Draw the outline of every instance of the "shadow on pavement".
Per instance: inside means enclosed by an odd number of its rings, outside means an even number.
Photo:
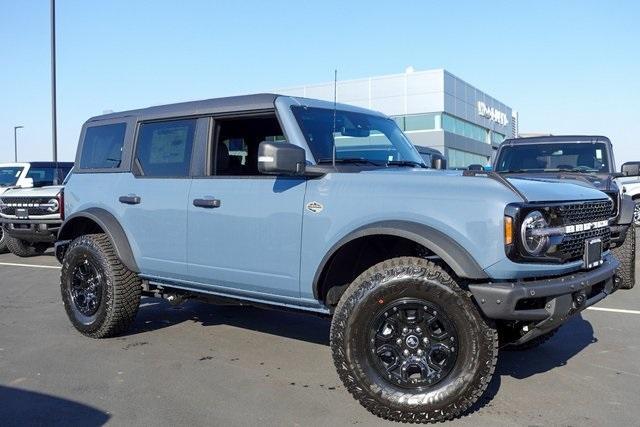
[[[4,386],[0,386],[0,424],[5,427],[11,426],[40,425],[66,426],[73,425],[93,427],[103,425],[110,419],[110,415],[102,411],[80,403],[61,398],[39,393]]]
[[[217,306],[196,302],[188,302],[176,308],[159,299],[145,298],[143,302],[134,326],[128,333],[132,335],[166,327],[187,321],[199,322],[204,326],[225,324],[260,332],[325,345],[329,345],[329,336],[330,320],[299,313],[260,309],[248,306]],[[539,347],[524,351],[500,351],[495,372],[485,394],[467,413],[475,412],[491,402],[498,392],[503,375],[519,379],[524,379],[566,365],[567,361],[591,344],[597,342],[591,324],[578,314],[563,325],[555,336]]]
[[[502,376],[510,376],[519,380],[528,378],[537,374],[544,373],[565,365],[572,358],[591,344],[597,342],[593,328],[589,322],[582,318],[580,313],[571,319],[561,327],[555,336],[537,348],[521,351],[500,351],[496,368],[494,375],[483,397],[471,408],[470,412],[474,412],[486,405],[496,396],[500,387]]]
[[[196,301],[189,301],[179,306],[172,306],[163,300],[152,298],[143,298],[135,323],[126,335],[133,335],[147,331],[160,329],[188,321],[198,322],[204,326],[227,325],[279,336],[325,345],[329,345],[329,331],[330,323],[328,319],[301,313],[256,308],[251,306],[219,305],[208,304]]]

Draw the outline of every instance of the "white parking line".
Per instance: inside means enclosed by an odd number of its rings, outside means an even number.
[[[52,266],[36,265],[28,264],[12,263],[0,262],[0,266],[3,265],[7,266],[28,267],[34,268],[55,269],[61,269],[61,267],[59,266]]]
[[[640,310],[636,310],[616,309],[611,308],[595,307],[588,307],[587,310],[599,311],[610,312],[628,314],[636,314],[640,315]]]

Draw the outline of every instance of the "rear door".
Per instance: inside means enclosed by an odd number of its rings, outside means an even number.
[[[120,206],[120,216],[123,226],[130,235],[131,244],[135,246],[134,252],[138,254],[137,261],[143,275],[157,278],[182,279],[186,274],[187,205],[191,180],[190,168],[198,120],[194,118],[156,121],[139,123],[133,157],[132,174],[125,174],[119,182],[117,195]]]

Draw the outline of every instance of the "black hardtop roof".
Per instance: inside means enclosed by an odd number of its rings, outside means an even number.
[[[27,162],[25,163],[29,163],[31,167],[68,167],[70,168],[74,166],[74,162],[64,162],[42,161],[35,161],[33,162]]]
[[[611,144],[610,140],[606,136],[598,135],[549,135],[543,136],[524,137],[507,139],[503,141],[502,145],[532,144],[533,143],[553,143],[569,141],[602,142],[607,144]]]
[[[159,118],[173,116],[186,116],[202,114],[210,114],[222,112],[247,111],[273,109],[275,100],[280,95],[267,93],[226,97],[169,104],[106,114],[90,118],[88,121],[106,120],[134,116],[147,119]]]

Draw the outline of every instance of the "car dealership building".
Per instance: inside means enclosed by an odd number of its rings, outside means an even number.
[[[494,151],[503,140],[517,135],[517,115],[511,108],[443,69],[420,71],[413,71],[410,67],[405,73],[337,82],[337,101],[380,111],[394,118],[415,145],[435,148],[446,156],[449,168],[465,167],[471,164],[488,164]],[[328,100],[334,99],[334,82],[307,85],[277,90],[283,94]]]

